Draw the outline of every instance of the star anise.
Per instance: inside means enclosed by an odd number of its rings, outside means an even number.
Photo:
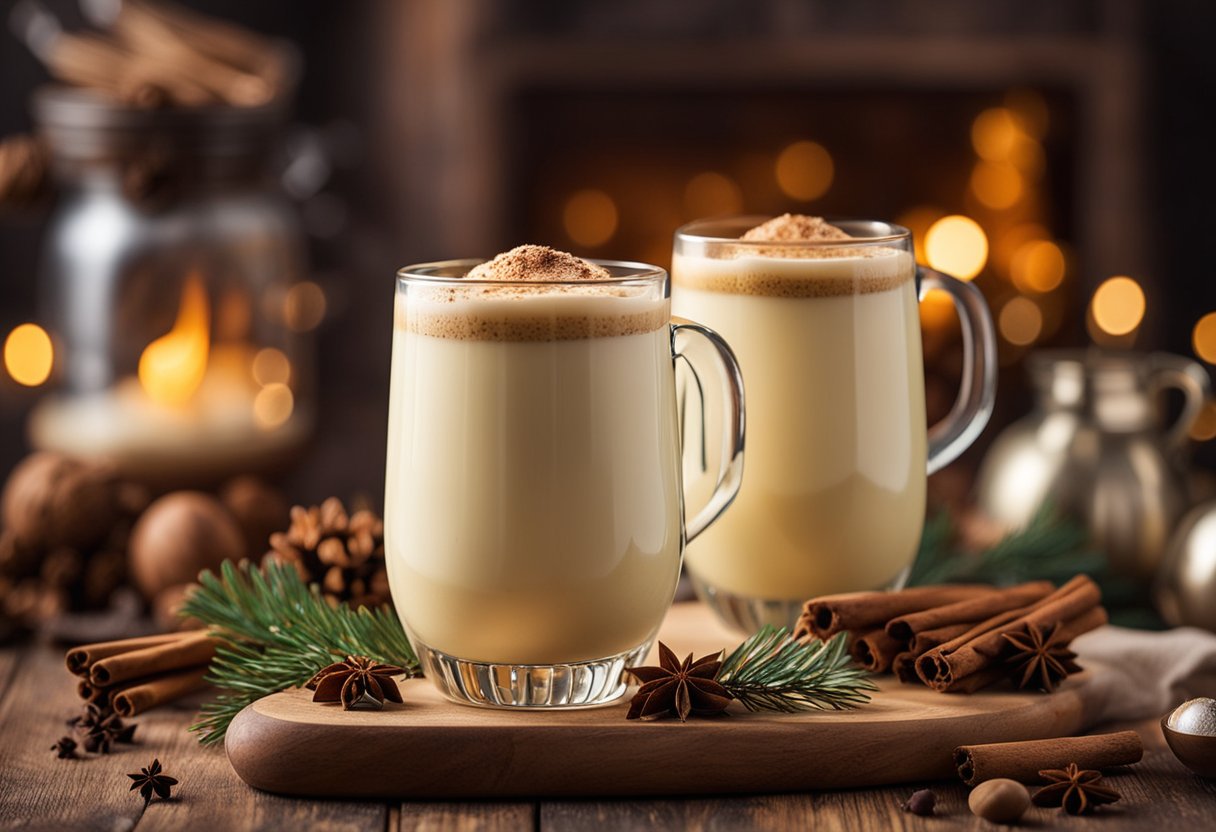
[[[1103,775],[1097,770],[1080,770],[1076,763],[1070,763],[1065,769],[1045,770],[1039,772],[1040,777],[1050,782],[1034,794],[1032,800],[1035,805],[1046,807],[1060,807],[1066,812],[1073,815],[1088,814],[1098,806],[1115,802],[1121,798],[1120,794],[1107,786],[1099,785]]]
[[[74,727],[77,732],[83,735],[83,746],[89,753],[109,753],[112,743],[132,743],[137,724],[125,724],[120,717],[108,707],[104,708],[89,702],[82,714],[67,721],[68,725]]]
[[[1045,629],[1033,624],[1027,625],[1025,633],[1004,633],[1003,638],[1016,650],[1006,661],[1013,668],[1014,680],[1020,688],[1036,688],[1051,693],[1058,682],[1081,669],[1075,662],[1076,654],[1068,648],[1068,642],[1062,638],[1061,626],[1058,622]]]
[[[75,758],[77,745],[76,741],[69,736],[63,736],[49,749],[56,752],[59,759],[64,759]]]
[[[144,798],[146,806],[152,799],[154,794],[162,799],[169,799],[171,787],[179,782],[175,778],[164,774],[158,759],[154,759],[149,767],[141,768],[140,773],[131,773],[126,775],[133,781],[129,791],[139,790],[140,795]]]
[[[715,678],[721,666],[720,654],[712,654],[694,661],[691,653],[681,662],[667,646],[659,642],[660,667],[648,666],[627,669],[629,673],[643,683],[631,701],[627,719],[655,718],[674,713],[683,723],[691,715],[705,716],[722,713],[734,698]]]
[[[318,671],[305,686],[314,691],[313,702],[341,702],[344,710],[349,710],[361,705],[377,709],[381,708],[386,700],[398,703],[403,701],[398,687],[393,677],[405,675],[407,671],[401,667],[379,663],[361,656],[348,656],[345,661],[332,664]]]

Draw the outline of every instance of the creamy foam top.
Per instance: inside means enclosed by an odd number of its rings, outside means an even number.
[[[822,218],[788,213],[751,228],[739,238],[746,242],[773,242],[772,246],[740,245],[723,247],[716,256],[677,254],[674,259],[672,277],[675,284],[705,291],[733,294],[799,298],[867,294],[895,289],[912,280],[915,274],[915,264],[910,252],[887,246],[829,246],[784,245],[780,243],[839,242],[857,239]]]
[[[666,326],[670,318],[669,301],[651,286],[606,285],[593,282],[612,278],[609,270],[565,252],[538,245],[522,245],[470,269],[466,279],[493,282],[437,286],[412,285],[397,305],[397,326],[422,335],[459,340],[500,341],[559,341],[647,333]],[[543,281],[569,281],[557,285]]]

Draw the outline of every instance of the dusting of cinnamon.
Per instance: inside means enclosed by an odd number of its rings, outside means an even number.
[[[525,244],[500,254],[470,270],[467,277],[474,280],[513,281],[568,281],[601,280],[610,278],[609,272],[602,267],[565,252],[541,245]]]
[[[843,230],[829,223],[822,217],[785,213],[750,229],[739,238],[749,242],[760,241],[783,242],[825,242],[855,239]]]

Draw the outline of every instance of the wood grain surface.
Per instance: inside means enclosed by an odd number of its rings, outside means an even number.
[[[181,829],[213,832],[292,829],[409,832],[532,832],[603,832],[610,830],[818,830],[940,832],[990,832],[999,828],[971,816],[966,808],[966,788],[955,780],[874,788],[738,797],[482,802],[337,801],[279,797],[251,789],[237,778],[221,750],[201,748],[186,731],[197,703],[184,702],[137,717],[136,744],[107,755],[60,762],[48,748],[63,732],[63,720],[78,709],[71,678],[63,668],[62,651],[36,646],[0,648],[0,829],[113,831],[118,830]],[[1187,772],[1165,748],[1155,719],[1136,725],[1148,749],[1143,762],[1108,779],[1125,797],[1094,818],[1072,818],[1051,810],[1031,808],[1022,828],[1119,831],[1216,829],[1216,781],[1204,781]],[[155,755],[181,783],[170,802],[155,801],[145,810],[140,797],[128,792],[125,774],[147,764]],[[939,812],[935,818],[920,818],[900,812],[899,804],[914,789],[930,785],[939,795]],[[653,762],[639,757],[638,766],[653,766]]]
[[[249,784],[275,793],[333,797],[472,798],[729,794],[882,785],[951,776],[951,752],[957,745],[1068,735],[1082,728],[1085,680],[1082,674],[1051,695],[1006,692],[950,696],[884,678],[871,704],[855,710],[753,715],[737,708],[730,716],[689,721],[627,722],[625,700],[610,707],[580,710],[518,711],[473,708],[446,701],[426,679],[402,682],[403,705],[388,704],[383,711],[343,711],[339,706],[313,704],[309,690],[291,690],[262,699],[240,714],[228,732],[227,753],[235,771]],[[675,605],[659,637],[681,654],[692,651],[699,655],[734,646],[740,637],[719,628],[708,609],[697,603]]]

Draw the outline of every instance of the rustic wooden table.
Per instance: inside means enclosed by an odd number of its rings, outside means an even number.
[[[0,824],[5,828],[60,830],[203,830],[209,832],[252,829],[393,830],[640,830],[645,829],[770,830],[942,830],[997,829],[967,812],[965,789],[958,783],[928,784],[940,795],[937,818],[920,818],[901,812],[898,805],[917,785],[816,793],[694,799],[435,803],[316,801],[284,798],[250,789],[234,775],[222,750],[201,748],[186,730],[194,706],[184,703],[138,716],[137,742],[106,756],[85,755],[83,759],[61,761],[48,749],[65,731],[64,720],[79,710],[73,682],[62,665],[62,651],[27,645],[0,650]],[[1216,783],[1193,776],[1165,749],[1156,723],[1138,726],[1149,750],[1142,764],[1110,779],[1124,799],[1093,818],[1071,818],[1049,810],[1031,809],[1023,825],[1038,829],[1167,830],[1216,830]],[[171,800],[144,807],[137,793],[129,792],[126,774],[148,764],[154,756],[180,781]]]

